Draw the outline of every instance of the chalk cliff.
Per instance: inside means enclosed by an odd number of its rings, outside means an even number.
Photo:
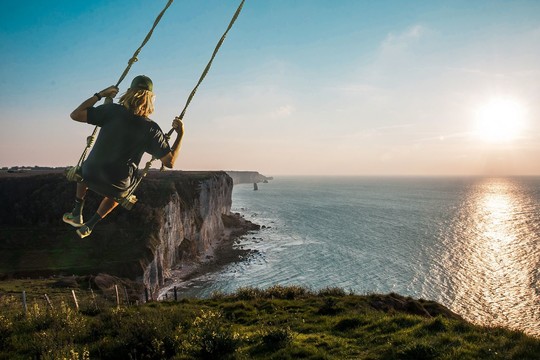
[[[90,237],[81,240],[75,233],[75,229],[61,221],[62,214],[72,208],[76,184],[66,181],[61,172],[41,172],[37,171],[21,174],[0,174],[0,277],[41,276],[57,274],[93,274],[103,272],[118,276],[139,280],[155,292],[163,283],[172,269],[201,263],[212,257],[215,249],[231,231],[223,224],[234,227],[241,226],[239,216],[230,213],[233,180],[224,172],[191,172],[169,171],[162,173],[153,170],[141,184],[136,193],[139,200],[131,212],[119,207],[98,225]],[[84,210],[85,218],[91,216],[97,207],[100,197],[89,192]],[[255,229],[256,225],[243,223],[242,230]],[[233,232],[238,235],[238,227]]]

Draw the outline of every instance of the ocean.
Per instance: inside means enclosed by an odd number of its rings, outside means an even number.
[[[232,210],[265,228],[242,239],[236,246],[254,251],[246,259],[229,265],[220,270],[179,285],[184,296],[206,297],[217,291],[228,293],[240,287],[252,286],[264,288],[274,285],[300,285],[315,290],[327,287],[339,287],[358,294],[395,292],[403,295],[437,301],[476,324],[509,327],[540,337],[540,177],[487,178],[475,177],[436,178],[414,177],[278,177],[268,183],[260,184],[256,192],[252,184],[234,185]]]

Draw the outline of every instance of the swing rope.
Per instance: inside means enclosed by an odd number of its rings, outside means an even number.
[[[242,10],[245,0],[242,0],[222,36],[216,46],[209,61],[203,71],[197,83],[191,92],[181,113],[177,118],[183,120],[188,107],[202,82],[208,73],[215,58],[229,31],[233,26]],[[132,185],[126,195],[120,199],[115,199],[125,208],[130,210],[137,201],[137,199],[134,193],[142,180],[146,176],[150,169],[152,162],[157,159],[153,157],[146,164],[144,169],[137,178],[136,182]],[[174,0],[169,0],[167,4],[155,20],[154,24],[140,46],[129,60],[128,65],[122,74],[116,85],[117,87],[127,75],[133,63],[137,61],[137,57],[140,51],[149,40],[156,26],[165,12]],[[77,172],[85,158],[88,150],[92,146],[98,126],[96,126],[91,136],[87,137],[87,145],[76,166],[68,169],[66,176],[71,181],[77,181],[80,177]],[[174,127],[165,135],[168,141],[174,130]],[[106,98],[105,103],[113,102],[111,98]],[[163,165],[161,169],[163,170]]]
[[[169,0],[166,5],[156,18],[152,27],[137,50],[135,51],[133,55],[128,62],[128,65],[120,77],[116,84],[116,88],[122,82],[127,75],[131,68],[134,63],[138,61],[137,57],[142,49],[150,39],[152,35],[155,28],[156,28],[162,17],[174,0]],[[112,98],[108,98],[112,103]],[[105,100],[108,102],[110,101]]]
[[[125,78],[129,72],[133,64],[138,61],[137,57],[142,49],[150,39],[152,35],[154,30],[157,26],[166,11],[170,6],[174,0],[168,0],[166,5],[156,18],[153,25],[141,44],[136,50],[133,55],[129,60],[127,66],[121,75],[115,86],[118,87]],[[76,166],[69,168],[66,175],[69,181],[78,181],[80,177],[77,173],[78,170],[84,161],[87,155],[88,151],[91,147],[94,141],[98,128],[96,125],[92,133],[87,139],[87,144],[81,155],[78,162]],[[114,99],[107,97],[104,102],[107,103],[112,103]]]
[[[181,121],[184,118],[186,111],[194,96],[198,88],[208,73],[215,58],[229,31],[236,21],[243,7],[245,0],[242,0],[231,20],[227,28],[218,42],[209,61],[203,71],[197,83],[191,92],[181,113],[178,117]],[[152,162],[156,160],[153,156],[146,164],[144,169],[138,177],[135,184],[131,188],[128,193],[120,203],[123,206],[127,208],[130,197],[131,198],[135,196],[133,194],[142,180],[147,174],[151,166]],[[173,128],[166,134],[166,138],[169,139],[175,129]],[[160,170],[164,170],[163,165]]]
[[[226,30],[218,42],[215,48],[209,61],[199,79],[196,85],[191,92],[181,113],[178,117],[181,119],[183,119],[187,109],[197,91],[199,86],[202,82],[208,73],[215,58],[229,31],[232,27],[236,21],[243,7],[245,0],[242,0],[231,20]],[[173,128],[168,133],[169,137],[174,129]]]

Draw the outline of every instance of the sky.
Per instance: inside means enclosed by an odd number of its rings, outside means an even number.
[[[486,175],[540,175],[540,0],[367,1],[355,0],[247,0],[242,11],[184,117],[185,131],[181,154],[174,168],[181,170],[254,170],[266,175],[403,175],[407,176]],[[28,0],[1,0],[0,23],[0,166],[67,166],[76,164],[94,127],[70,120],[69,113],[94,93],[116,83],[129,60],[148,32],[167,0]],[[153,78],[157,109],[151,117],[166,132],[181,111],[240,0],[174,0],[120,88],[122,94],[134,76],[144,74]]]

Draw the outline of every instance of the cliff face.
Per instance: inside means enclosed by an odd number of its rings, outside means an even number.
[[[131,212],[119,207],[105,219],[97,225],[90,237],[81,240],[75,233],[75,228],[63,223],[61,219],[63,213],[72,210],[76,184],[67,181],[60,172],[34,172],[22,174],[0,174],[0,277],[43,276],[55,274],[59,275],[107,273],[118,276],[142,280],[149,288],[154,289],[162,284],[172,268],[193,265],[211,256],[215,248],[225,237],[224,217],[230,217],[231,197],[233,185],[232,179],[225,172],[190,172],[170,171],[162,173],[153,171],[143,180],[136,193],[139,200]],[[89,192],[83,213],[86,219],[94,213],[101,198],[96,194]]]
[[[171,269],[190,265],[199,262],[212,255],[215,248],[225,236],[225,229],[222,216],[229,215],[231,206],[232,179],[223,173],[212,175],[197,184],[196,191],[199,195],[192,198],[192,203],[187,203],[177,192],[173,192],[168,201],[162,209],[162,215],[158,230],[154,237],[153,255],[149,264],[143,264],[144,272],[143,277],[144,283],[153,288],[163,284]]]

